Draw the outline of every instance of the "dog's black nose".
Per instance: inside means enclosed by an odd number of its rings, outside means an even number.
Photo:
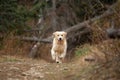
[[[59,63],[59,61],[55,62],[58,63]]]
[[[62,40],[62,38],[59,38],[59,40]]]

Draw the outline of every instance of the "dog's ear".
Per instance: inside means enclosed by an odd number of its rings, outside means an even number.
[[[67,32],[64,32],[64,35],[67,36]]]
[[[54,32],[53,35],[54,38],[56,33],[56,32]]]

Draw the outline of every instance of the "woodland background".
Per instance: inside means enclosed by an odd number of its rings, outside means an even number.
[[[51,45],[52,39],[52,33],[58,30],[62,30],[68,32],[67,40],[68,42],[68,50],[65,62],[64,66],[65,65],[70,64],[74,64],[77,66],[76,64],[80,63],[80,64],[76,69],[81,65],[87,62],[87,66],[89,63],[91,67],[91,63],[92,64],[92,68],[86,67],[88,71],[86,71],[83,73],[76,72],[77,76],[72,76],[68,73],[64,74],[67,76],[68,74],[68,77],[62,78],[57,77],[53,79],[61,80],[76,80],[80,79],[89,80],[119,80],[120,78],[120,68],[119,70],[120,64],[120,39],[119,41],[120,35],[120,0],[1,0],[0,3],[0,54],[1,56],[0,61],[2,66],[5,62],[13,62],[18,60],[16,59],[21,59],[21,57],[25,59],[25,62],[27,62],[26,58],[27,60],[31,59],[39,61],[44,60],[48,63],[54,63],[51,59],[50,51],[52,44]],[[98,66],[100,67],[94,69],[93,64],[94,62],[94,66]],[[87,74],[87,78],[83,76]],[[32,80],[35,78],[33,77],[30,79]],[[50,68],[57,66],[55,65]],[[1,77],[3,74],[0,73]],[[83,61],[83,63],[81,59],[85,60]],[[85,65],[82,67],[86,66],[86,63]],[[57,74],[60,75],[61,73]],[[34,46],[37,45],[37,47]],[[67,67],[70,68],[70,66]],[[4,80],[4,75],[3,78]]]

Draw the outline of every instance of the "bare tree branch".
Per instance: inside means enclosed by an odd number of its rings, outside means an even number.
[[[108,16],[112,15],[114,12],[112,9],[113,9],[113,7],[118,3],[113,4],[107,11],[105,11],[102,15],[98,16],[97,16],[89,20],[87,20],[76,25],[69,28],[65,30],[68,34],[68,36],[76,32],[77,31],[79,31],[84,28],[89,28],[90,30],[90,26],[88,26],[88,24],[95,21]],[[51,43],[52,41],[52,36],[49,37],[44,39],[39,39],[35,37],[36,38],[27,37],[23,37],[19,39],[23,40],[36,41],[44,42],[47,43]],[[74,36],[73,35],[73,37],[74,37]]]
[[[17,37],[20,39],[26,41],[35,41],[47,43],[51,43],[52,41],[52,39],[47,39],[49,38],[44,39],[40,39],[36,37]]]

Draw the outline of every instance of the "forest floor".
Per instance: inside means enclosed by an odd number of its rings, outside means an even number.
[[[60,64],[54,63],[50,63],[43,60],[37,59],[22,58],[18,57],[8,56],[4,56],[0,57],[0,80],[87,80],[86,77],[88,75],[84,74],[94,68],[95,62],[87,62],[83,61],[83,58],[78,58],[75,60],[73,60],[70,62]]]
[[[90,46],[87,45],[87,46],[79,49],[82,49],[77,51],[80,53],[82,52],[87,54],[83,55],[78,55],[74,57],[69,61],[65,62],[61,64],[60,64],[53,62],[50,63],[50,60],[49,62],[42,59],[33,59],[25,57],[15,56],[1,55],[0,60],[0,80],[119,80],[120,78],[120,70],[119,65],[120,67],[120,61],[118,60],[110,63],[106,63],[105,60],[103,53],[96,47]],[[89,60],[86,60],[87,59]]]

